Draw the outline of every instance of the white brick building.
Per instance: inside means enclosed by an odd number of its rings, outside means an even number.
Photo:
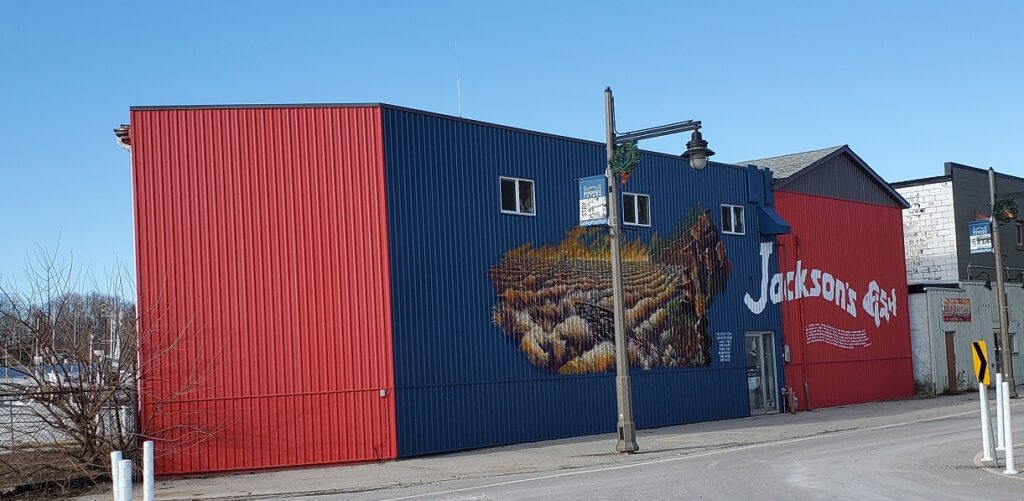
[[[908,283],[913,284],[932,282],[956,282],[958,278],[958,269],[952,179],[939,178],[935,181],[895,188],[911,204],[910,208],[904,210],[903,214]]]
[[[971,340],[986,340],[993,372],[997,372],[999,326],[994,288],[997,276],[992,252],[974,254],[970,252],[968,227],[971,222],[988,218],[991,208],[988,171],[955,163],[945,163],[945,175],[896,183],[892,185],[911,205],[903,214],[907,277],[910,289],[908,293],[915,383],[921,393],[935,393],[963,391],[977,386],[972,367]],[[1008,330],[1016,383],[1024,382],[1024,364],[1020,354],[1018,334],[1024,331],[1024,234],[1019,221],[1001,225],[999,230],[1004,258],[1003,277],[1006,281],[1009,316]],[[1024,193],[1024,178],[1002,174],[997,174],[996,194]],[[962,308],[966,304],[970,313],[964,316]]]

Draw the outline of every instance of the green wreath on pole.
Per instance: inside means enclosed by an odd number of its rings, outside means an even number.
[[[637,167],[640,161],[640,154],[635,141],[630,141],[622,144],[614,149],[612,157],[609,163],[612,173],[619,177],[623,185],[627,182],[629,177]]]
[[[997,199],[993,206],[992,212],[998,222],[1005,223],[1017,220],[1018,210],[1016,203],[1013,199]]]

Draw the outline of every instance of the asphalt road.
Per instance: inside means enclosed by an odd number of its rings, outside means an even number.
[[[1024,500],[1024,473],[1010,478],[974,463],[980,448],[980,425],[977,411],[954,412],[917,420],[893,422],[873,427],[832,431],[800,438],[736,445],[690,454],[610,466],[451,481],[427,485],[302,499],[381,500],[428,499],[459,500],[516,500],[733,499],[838,500],[893,499],[921,499]],[[1016,437],[1024,437],[1024,427],[1015,427]],[[1013,406],[1017,413],[1024,412],[1024,405]],[[1024,471],[1024,457],[1017,468]]]

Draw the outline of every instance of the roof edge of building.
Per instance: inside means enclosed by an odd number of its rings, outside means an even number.
[[[936,176],[906,180],[890,183],[895,188],[899,188],[932,184],[939,182],[951,181],[951,176],[947,175],[943,175],[941,176]]]
[[[418,114],[437,118],[522,133],[602,147],[605,147],[605,143],[553,133],[540,131],[435,112],[380,102],[369,102],[367,103],[296,103],[274,104],[223,104],[130,106],[130,111],[206,110],[225,109],[279,109],[316,108],[380,108]],[[724,162],[709,161],[709,165],[720,167],[743,170],[746,166]],[[643,154],[674,158],[678,159],[679,155],[640,149]]]
[[[955,162],[945,162],[943,166],[947,177],[952,175],[952,168],[956,168],[987,174],[988,169],[976,167]],[[997,177],[1009,179],[1017,181],[1024,182],[1024,177],[1015,176],[1010,174],[1003,173],[997,170],[995,172]]]
[[[183,110],[222,109],[270,109],[293,108],[359,108],[384,107],[389,105],[378,102],[368,102],[364,103],[278,103],[274,104],[264,103],[215,104],[181,105],[138,105],[129,107],[129,111],[150,111]]]

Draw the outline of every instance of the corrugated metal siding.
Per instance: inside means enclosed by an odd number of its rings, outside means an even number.
[[[139,293],[142,328],[143,392],[142,420],[146,431],[157,438],[158,474],[218,471],[380,459],[395,456],[389,267],[380,108],[249,109],[134,110],[131,116]]]
[[[779,256],[779,267],[787,272],[795,271],[798,258],[804,270],[819,269],[851,285],[858,294],[854,305],[857,316],[853,317],[820,296],[783,302],[784,336],[793,356],[786,368],[788,384],[797,390],[801,408],[806,408],[807,396],[803,386],[805,375],[810,394],[810,403],[813,408],[906,397],[914,393],[901,209],[777,191],[776,204],[779,212],[792,226],[792,235],[783,238]],[[813,324],[821,324],[851,332],[864,331],[870,345],[851,348],[841,348],[825,342],[805,343],[805,328]],[[863,306],[863,299],[872,280],[887,292],[896,291],[896,315],[888,320],[881,319],[878,326]]]
[[[537,246],[557,243],[578,223],[577,178],[603,173],[605,161],[603,145],[385,107],[384,121],[392,279],[399,456],[404,456],[612,431],[616,422],[613,372],[563,376],[531,366],[515,340],[491,323],[497,295],[487,273],[506,251],[529,242]],[[710,312],[710,332],[733,332],[731,361],[701,368],[633,370],[637,426],[650,427],[749,414],[744,368],[743,333],[748,330],[780,331],[779,309],[771,307],[760,316],[744,313],[743,294],[757,291],[760,283],[759,237],[756,232],[756,210],[747,201],[746,169],[713,166],[699,173],[689,170],[677,156],[646,154],[624,191],[651,195],[652,227],[628,231],[627,238],[638,236],[647,242],[655,232],[663,236],[697,203],[709,208],[719,226],[719,203],[747,205],[747,236],[723,236],[734,269],[723,294],[714,299]],[[499,176],[526,178],[536,181],[536,217],[500,214],[499,206]]]
[[[834,157],[818,167],[785,184],[784,190],[788,192],[794,192],[851,201],[861,202],[889,207],[900,207],[899,202],[870,176],[862,170],[848,154],[844,153]]]
[[[910,312],[911,342],[915,383],[917,393],[926,394],[935,393],[935,377],[933,373],[931,340],[929,335],[928,296],[924,293],[916,292],[908,295]]]
[[[935,393],[942,393],[948,390],[959,391],[969,391],[977,388],[977,380],[973,372],[972,341],[983,340],[987,344],[992,373],[996,372],[995,361],[995,332],[999,330],[998,313],[994,291],[984,288],[981,283],[960,283],[961,289],[928,289],[926,293],[928,305],[926,322],[929,327],[928,331],[931,355],[930,360]],[[1024,289],[1015,284],[1006,284],[1009,318],[1008,330],[1015,339],[1017,353],[1012,357],[1015,378],[1020,379],[1024,366],[1020,349],[1024,333]],[[970,300],[972,313],[971,322],[945,322],[942,316],[942,298],[965,298]],[[947,356],[945,336],[947,332],[953,332],[956,381],[950,382],[948,375]]]

